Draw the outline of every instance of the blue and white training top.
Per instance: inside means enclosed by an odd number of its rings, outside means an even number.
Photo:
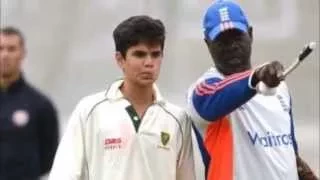
[[[283,82],[278,86],[276,95],[270,96],[265,96],[256,93],[255,89],[250,86],[251,82],[252,71],[248,71],[225,77],[214,68],[210,68],[207,72],[202,75],[190,88],[188,94],[188,103],[189,109],[193,117],[194,122],[204,128],[204,144],[209,156],[204,162],[208,162],[207,180],[298,180],[295,151],[297,151],[294,133],[294,126],[291,111],[291,102],[289,93],[286,84]]]

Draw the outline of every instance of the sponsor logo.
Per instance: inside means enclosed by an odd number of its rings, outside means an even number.
[[[292,145],[293,143],[292,135],[290,134],[274,134],[270,132],[268,132],[264,134],[259,134],[256,132],[252,133],[248,131],[248,135],[253,145],[259,145],[265,147],[270,147],[285,146]]]
[[[104,141],[104,148],[108,150],[112,150],[121,149],[122,147],[122,139],[120,138],[106,138]]]
[[[244,110],[248,109],[246,104],[243,105],[238,108],[240,111],[246,111]]]
[[[283,110],[283,111],[288,112],[290,111],[290,106],[286,104],[285,100],[284,99],[281,95],[278,95],[276,96],[279,101],[281,106]]]

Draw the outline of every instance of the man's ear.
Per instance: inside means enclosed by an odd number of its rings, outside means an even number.
[[[204,40],[207,47],[210,52],[211,50],[210,51],[211,47],[210,49],[211,43],[211,41],[205,38]]]
[[[204,40],[207,47],[210,53],[211,53],[212,49],[212,47],[213,41],[210,40],[205,38]]]
[[[209,42],[205,37],[204,40],[207,46],[209,45]]]
[[[23,61],[26,57],[27,53],[27,49],[23,46],[21,48],[21,55]]]
[[[253,27],[251,26],[249,26],[248,31],[249,35],[251,39],[251,43],[253,40]]]
[[[124,62],[125,58],[122,56],[121,52],[117,51],[115,54],[115,58],[119,67],[120,67],[120,69],[124,70]]]

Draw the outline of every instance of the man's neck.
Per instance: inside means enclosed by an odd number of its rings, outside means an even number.
[[[0,75],[0,89],[7,89],[15,82],[19,79],[20,75],[20,73],[16,73],[16,74],[8,76],[2,75]]]
[[[228,76],[234,74],[243,72],[251,69],[251,64],[246,65],[248,66],[244,66],[237,68],[222,68],[218,66],[216,66],[217,70],[222,74],[225,76]]]

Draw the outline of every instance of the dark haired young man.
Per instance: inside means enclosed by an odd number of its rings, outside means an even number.
[[[115,58],[123,73],[123,79],[114,82],[105,91],[85,98],[80,101],[73,113],[65,133],[59,146],[49,180],[129,180],[195,180],[192,145],[191,140],[191,121],[183,110],[170,103],[163,98],[155,84],[158,77],[163,57],[163,51],[165,40],[165,27],[161,21],[147,16],[133,16],[120,23],[115,29],[113,33],[116,49]]]

